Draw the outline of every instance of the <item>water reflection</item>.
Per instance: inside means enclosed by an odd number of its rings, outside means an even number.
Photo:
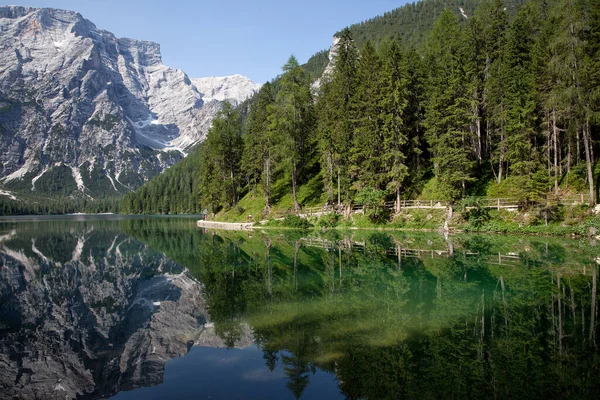
[[[203,329],[207,314],[200,284],[180,266],[165,256],[123,233],[116,221],[70,221],[51,220],[34,223],[3,223],[0,237],[0,382],[3,398],[72,398],[77,397],[102,398],[121,391],[161,383],[165,361],[171,358],[186,354]]]
[[[530,237],[474,236],[443,237],[438,235],[368,233],[309,235],[294,233],[201,233],[189,219],[147,219],[56,221],[41,223],[0,224],[0,358],[0,374],[5,397],[102,397],[144,386],[160,386],[127,393],[127,398],[162,397],[183,386],[192,392],[202,388],[191,385],[189,374],[169,373],[169,369],[224,376],[219,382],[230,382],[225,392],[206,382],[214,398],[243,397],[250,389],[242,383],[256,374],[261,388],[276,389],[279,397],[304,398],[332,397],[333,390],[342,397],[378,399],[408,397],[590,398],[600,391],[597,289],[599,253],[593,242]],[[236,353],[238,372],[219,370],[201,350],[168,364],[163,385],[163,370],[168,359],[186,354],[193,345],[208,347],[235,347],[247,349]],[[256,352],[260,352],[265,371],[257,373]]]

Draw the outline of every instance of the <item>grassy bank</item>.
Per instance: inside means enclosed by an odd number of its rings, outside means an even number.
[[[265,213],[265,200],[262,194],[249,193],[234,207],[221,212],[214,217],[214,221],[231,222],[253,222],[270,229],[341,230],[372,229],[406,231],[437,231],[443,228],[448,217],[448,212],[444,209],[405,209],[396,214],[381,207],[377,210],[368,209],[364,212],[354,213],[347,217],[332,213],[319,216],[298,217],[294,211],[292,196],[285,181],[279,180],[273,190],[271,210]],[[595,214],[592,209],[584,205],[570,206],[558,204],[544,204],[530,205],[525,209],[514,210],[486,208],[483,202],[473,197],[453,205],[453,216],[448,221],[448,227],[451,231],[475,233],[500,233],[567,236],[600,236],[600,216]],[[311,208],[318,207],[322,208],[327,201],[320,179],[316,178],[298,188],[298,200],[304,213]],[[418,198],[427,199],[435,199],[437,194],[432,191],[433,183]],[[484,194],[502,195],[506,197],[508,193],[498,192],[494,187]]]

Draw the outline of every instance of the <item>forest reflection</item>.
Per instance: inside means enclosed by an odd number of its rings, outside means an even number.
[[[137,220],[124,222],[123,230],[189,269],[204,286],[207,304],[217,334],[229,345],[233,347],[248,324],[252,328],[257,345],[262,349],[265,363],[271,370],[282,364],[287,378],[287,387],[299,398],[317,369],[335,374],[344,397],[376,399],[410,397],[591,398],[600,392],[597,301],[598,250],[593,241],[530,237],[482,236],[457,236],[448,238],[431,234],[389,234],[380,232],[330,233],[306,237],[300,233],[224,233],[202,232],[182,223],[177,227]]]

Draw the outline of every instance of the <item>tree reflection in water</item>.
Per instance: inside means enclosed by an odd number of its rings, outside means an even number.
[[[271,369],[280,361],[288,378],[288,388],[299,398],[316,368],[336,374],[341,392],[348,398],[452,397],[549,398],[593,398],[600,391],[599,355],[597,345],[597,249],[588,241],[530,237],[470,236],[449,237],[449,243],[438,235],[412,234],[354,233],[349,238],[334,233],[323,237],[303,237],[298,233],[271,234],[199,233],[181,232],[182,242],[174,235],[163,241],[150,231],[131,226],[131,232],[189,268],[196,277],[204,283],[211,316],[224,338],[234,338],[239,325],[247,322],[254,331],[255,340],[264,352],[265,364]]]

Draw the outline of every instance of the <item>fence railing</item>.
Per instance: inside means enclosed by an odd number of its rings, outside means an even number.
[[[521,207],[523,204],[521,200],[514,198],[497,198],[481,197],[476,200],[484,207],[495,209],[513,209]],[[450,206],[451,202],[444,200],[401,200],[400,209],[445,209]],[[588,197],[584,194],[558,195],[547,195],[545,201],[551,203],[559,203],[567,205],[573,205],[588,204]],[[337,205],[328,205],[328,206],[304,208],[300,213],[307,215],[318,215],[337,211]],[[365,210],[365,205],[359,204],[352,204],[352,212],[360,212]],[[387,201],[384,205],[386,209],[395,210],[396,206],[396,201]]]

